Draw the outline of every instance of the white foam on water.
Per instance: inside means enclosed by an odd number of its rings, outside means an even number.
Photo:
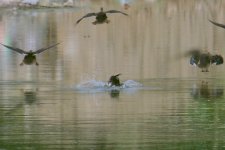
[[[93,79],[91,80],[85,81],[79,84],[74,86],[73,88],[77,91],[87,93],[92,92],[90,93],[100,92],[116,90],[120,90],[119,91],[128,89],[137,90],[143,88],[143,85],[140,83],[133,80],[128,80],[122,83],[124,84],[118,87],[119,86],[111,86],[107,83],[109,82],[99,81]]]

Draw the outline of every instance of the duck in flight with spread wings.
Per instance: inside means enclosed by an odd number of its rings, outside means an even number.
[[[3,46],[7,48],[17,52],[21,54],[24,54],[25,55],[23,60],[21,64],[20,65],[26,64],[27,65],[31,65],[35,63],[37,65],[39,65],[36,59],[36,55],[43,52],[48,49],[52,48],[61,43],[59,43],[49,46],[48,47],[39,49],[35,51],[30,50],[29,52],[28,50],[28,52],[21,49],[17,48],[2,44],[1,42],[0,44]]]
[[[211,64],[219,65],[223,64],[223,57],[221,55],[217,54],[213,55],[208,52],[203,51],[196,49],[190,51],[186,54],[191,55],[190,62],[190,64],[198,67],[202,69],[202,72],[208,72],[208,69]]]
[[[91,22],[95,25],[100,24],[107,23],[111,22],[106,18],[108,18],[106,14],[109,13],[120,13],[126,16],[127,16],[129,15],[125,13],[117,10],[113,10],[103,11],[103,9],[101,6],[100,12],[96,13],[89,13],[84,16],[78,20],[77,20],[76,24],[77,24],[82,20],[85,18],[95,16],[96,18],[97,19],[93,22]]]

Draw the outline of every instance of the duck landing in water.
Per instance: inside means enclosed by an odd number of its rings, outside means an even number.
[[[217,54],[215,55],[213,55],[208,52],[202,52],[199,50],[193,50],[187,53],[191,55],[190,62],[190,64],[198,67],[202,69],[202,72],[208,72],[208,69],[211,64],[214,64],[219,65],[223,64],[223,58],[222,56]]]
[[[125,13],[120,11],[115,10],[103,11],[103,7],[102,9],[101,7],[100,12],[96,13],[89,13],[84,16],[78,20],[77,20],[76,24],[77,24],[83,19],[89,17],[96,16],[96,20],[92,23],[95,25],[100,24],[107,23],[111,22],[106,18],[108,18],[106,14],[109,13],[120,13],[126,16],[127,16],[129,15]]]
[[[46,50],[54,47],[58,45],[59,44],[61,43],[59,43],[55,44],[48,47],[39,49],[35,51],[29,50],[31,51],[27,52],[21,49],[5,45],[1,43],[0,44],[7,48],[17,52],[21,54],[24,54],[25,55],[23,60],[21,64],[20,65],[26,64],[27,65],[31,65],[35,63],[37,65],[39,65],[36,59],[36,55]]]
[[[118,74],[116,75],[112,75],[109,80],[108,83],[110,86],[120,86],[123,84],[120,83],[119,76],[122,74]]]

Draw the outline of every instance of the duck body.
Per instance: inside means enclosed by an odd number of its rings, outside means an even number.
[[[37,62],[36,57],[36,55],[35,55],[31,52],[26,55],[24,57],[23,62],[19,65],[27,64],[25,65],[30,65],[34,64],[39,65]]]
[[[118,74],[116,75],[112,75],[109,80],[108,82],[110,86],[121,86],[122,84],[120,82],[119,76],[122,74]]]
[[[203,69],[202,70],[204,73],[204,71],[208,72],[208,67],[210,66],[211,60],[210,61],[211,57],[209,53],[204,53],[199,56],[199,60],[197,64],[198,67]]]
[[[106,19],[108,18],[106,14],[107,13],[105,13],[101,11],[102,12],[100,12],[96,15],[96,19],[93,23],[94,25],[99,24],[105,23],[109,23],[110,22]]]

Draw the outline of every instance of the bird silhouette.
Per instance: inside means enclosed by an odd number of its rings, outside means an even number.
[[[103,11],[103,9],[101,6],[100,11],[101,12],[93,13],[89,13],[83,16],[83,17],[76,21],[76,25],[77,24],[82,20],[85,18],[89,17],[96,16],[96,20],[93,22],[91,22],[95,25],[100,24],[107,23],[111,22],[106,18],[108,18],[106,14],[109,13],[120,13],[126,16],[127,16],[129,15],[125,13],[117,10],[113,10]]]
[[[20,65],[26,64],[27,65],[31,65],[35,63],[37,65],[39,65],[36,59],[36,55],[43,52],[48,49],[52,48],[61,43],[59,43],[49,46],[45,48],[37,49],[39,50],[33,51],[31,50],[27,52],[27,51],[17,48],[10,46],[0,43],[1,45],[5,47],[21,54],[24,54],[25,55],[23,60],[21,64]]]

